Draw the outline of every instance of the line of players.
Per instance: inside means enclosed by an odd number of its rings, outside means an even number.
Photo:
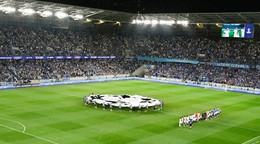
[[[84,98],[83,96],[83,101],[85,105],[87,105],[91,106],[93,104],[97,110],[98,105],[94,100],[93,102],[90,98],[89,100],[86,96]],[[162,100],[160,100],[160,104],[159,105],[155,105],[153,106],[153,110],[160,110],[162,109],[164,105],[164,101]],[[143,110],[146,112],[147,112],[149,108],[148,104],[144,107],[140,104],[139,104],[138,108],[138,112],[141,112],[143,108],[146,108]],[[129,112],[132,112],[134,107],[133,107],[131,103],[129,107]],[[102,103],[103,110],[107,109],[106,108],[106,106],[105,102]],[[106,105],[110,106],[109,107],[111,112],[112,110],[113,112],[113,106],[110,104],[112,103]],[[121,111],[122,109],[121,103],[119,103],[118,110]]]
[[[201,115],[201,113],[197,112],[193,114],[180,117],[179,122],[179,127],[182,127],[189,126],[191,129],[193,124],[199,121],[206,120],[206,121],[215,117],[218,117],[220,115],[221,111],[221,109],[219,108],[214,108],[216,109],[209,110],[205,112],[204,111]]]

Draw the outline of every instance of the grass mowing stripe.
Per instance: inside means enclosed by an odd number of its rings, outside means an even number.
[[[0,94],[0,106],[1,110],[0,117],[14,119],[26,125],[26,132],[56,140],[60,143],[64,144],[77,143],[91,143],[95,144],[118,143],[147,143],[151,144],[178,143],[212,143],[211,139],[216,143],[242,143],[260,134],[258,122],[260,118],[258,110],[259,108],[259,97],[254,95],[220,91],[208,89],[169,84],[155,82],[139,81],[128,80],[130,81],[123,81],[92,83],[28,88],[23,89],[3,90]],[[117,111],[116,109],[111,112],[108,110],[103,111],[101,107],[95,108],[83,105],[82,97],[93,93],[98,94],[138,94],[164,100],[165,104],[164,108],[159,111],[139,112]],[[193,113],[198,111],[202,112],[215,107],[220,107],[223,111],[221,117],[205,122],[195,124],[191,131],[189,128],[178,128],[178,122],[179,116]],[[19,144],[18,140],[22,143],[37,143],[35,138],[28,138],[22,137],[15,142]],[[11,135],[16,138],[17,133],[9,133],[5,130],[0,132],[0,142],[1,144],[1,137]],[[230,137],[239,137],[235,139],[229,139]],[[3,142],[9,139],[2,139]],[[17,126],[16,129],[21,128]]]

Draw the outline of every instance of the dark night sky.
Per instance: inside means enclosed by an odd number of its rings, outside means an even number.
[[[81,6],[111,10],[121,11],[135,13],[139,12],[142,13],[169,13],[202,12],[260,12],[260,8],[257,7],[257,0],[40,0],[43,1],[59,3]]]

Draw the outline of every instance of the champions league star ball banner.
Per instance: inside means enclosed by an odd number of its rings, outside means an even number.
[[[221,36],[223,37],[240,38],[253,38],[254,36],[254,25],[252,24],[223,24],[222,27],[221,32]]]
[[[6,57],[0,57],[0,60],[34,60],[38,59],[41,60],[45,59],[43,60],[50,59],[107,59],[116,58],[116,56],[10,56]]]

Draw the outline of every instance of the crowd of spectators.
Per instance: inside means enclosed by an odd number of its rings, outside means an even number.
[[[260,65],[260,42],[257,38],[253,39],[232,39],[217,37],[190,36],[186,35],[171,36],[161,34],[161,35],[125,33],[109,32],[111,33],[102,33],[84,30],[84,31],[65,29],[58,29],[35,27],[11,26],[0,26],[0,56],[78,56],[82,55],[87,56],[142,56],[193,60],[197,60],[203,62],[218,62],[256,65]],[[146,62],[129,59],[122,58],[118,59],[105,59],[83,60],[0,60],[0,81],[17,81],[25,79],[29,80],[55,78],[84,76],[103,75],[129,74]],[[197,65],[174,63],[156,63],[157,67],[152,75],[156,76],[183,79],[197,81],[203,78],[210,82],[223,83],[240,86],[260,87],[259,80],[260,79],[259,70],[253,69],[244,69],[216,67],[205,65]]]
[[[22,80],[26,81],[29,80],[54,79],[60,79],[74,77],[87,77],[94,76],[113,75],[115,76],[119,74],[126,74],[130,75],[134,70],[138,68],[141,64],[135,60],[131,59],[86,59],[84,60],[18,60],[0,61],[0,82],[3,81],[10,82],[14,82]]]
[[[22,56],[41,56],[46,55],[50,56],[67,55],[73,56],[74,55],[82,55],[86,56],[91,55],[121,55],[123,50],[120,38],[117,36],[112,35],[94,34],[93,35],[85,31],[86,32],[75,31],[56,29],[29,28],[25,27],[20,27],[9,26],[5,27],[0,27],[0,56]]]
[[[216,67],[208,65],[203,65],[197,64],[199,65],[187,64],[165,63],[157,63],[157,68],[153,71],[152,76],[161,77],[172,78],[202,82],[209,82],[225,84],[238,86],[243,87],[247,87],[260,88],[260,74],[259,70],[255,69],[230,68],[222,67]]]
[[[221,62],[247,64],[260,64],[260,42],[256,39],[233,39],[213,38],[198,36],[179,36],[157,35],[126,34],[114,33],[97,33],[85,31],[81,31],[62,29],[32,28],[17,26],[0,26],[0,56],[29,55],[98,55],[114,55],[121,56],[127,54],[134,56],[143,56],[158,57],[182,59],[197,60],[209,62]]]

